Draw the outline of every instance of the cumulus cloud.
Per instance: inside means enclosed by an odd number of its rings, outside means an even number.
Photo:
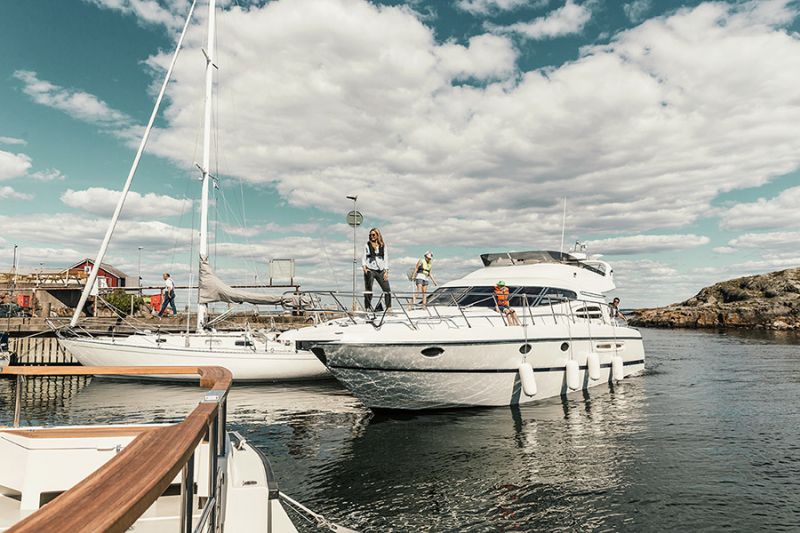
[[[623,5],[623,10],[627,18],[634,23],[638,23],[645,19],[647,13],[652,7],[652,0],[633,0],[635,1]]]
[[[110,128],[117,127],[129,127],[133,121],[128,115],[112,108],[98,97],[83,91],[65,88],[44,80],[39,79],[36,72],[27,70],[18,70],[12,75],[23,83],[23,91],[36,103],[62,111],[79,120]]]
[[[25,200],[29,200],[33,198],[31,194],[17,192],[16,190],[9,186],[2,186],[0,189],[0,199],[8,199]]]
[[[162,218],[179,215],[190,210],[193,202],[187,199],[180,199],[153,193],[141,194],[131,190],[127,195],[122,214],[128,218]],[[112,215],[121,192],[100,187],[92,187],[84,190],[75,190],[69,189],[61,195],[61,199],[63,203],[71,207],[96,215]]]
[[[550,0],[457,0],[455,6],[459,9],[470,13],[474,15],[485,15],[497,12],[513,10],[523,6],[540,7],[546,6]]]
[[[268,233],[277,233],[308,234],[317,233],[322,230],[322,225],[313,221],[308,223],[288,224],[284,225],[273,223],[252,225],[245,227],[226,224],[221,224],[221,228],[230,235],[245,237],[253,237],[257,235]]]
[[[690,234],[675,234],[671,235],[637,235],[596,240],[592,240],[588,242],[590,249],[595,252],[612,255],[621,255],[680,250],[704,245],[710,242],[709,237]]]
[[[729,241],[729,246],[739,248],[770,250],[784,250],[790,248],[796,248],[798,242],[800,242],[800,231],[789,231],[785,232],[745,233]]]
[[[747,261],[734,265],[734,268],[742,271],[742,275],[767,272],[781,269],[796,268],[800,267],[800,253],[794,251],[790,252],[777,254],[765,254],[759,259]]]
[[[486,25],[491,29],[500,32],[514,33],[528,39],[537,40],[549,39],[579,33],[591,18],[592,13],[587,4],[580,5],[571,0],[567,0],[564,6],[553,11],[542,17],[537,18],[529,22],[519,23],[504,26]]]
[[[578,60],[557,67],[504,75],[486,69],[494,57],[498,65],[510,65],[509,49],[499,40],[455,48],[453,43],[437,43],[431,29],[406,10],[350,0],[299,0],[274,2],[245,10],[234,6],[219,18],[219,63],[225,74],[225,97],[219,99],[220,152],[225,154],[225,172],[251,182],[272,183],[292,206],[341,210],[340,191],[358,191],[364,209],[404,232],[418,212],[442,231],[440,238],[464,244],[472,238],[508,247],[528,235],[528,243],[560,232],[560,196],[570,196],[569,227],[580,237],[623,230],[634,232],[685,226],[708,212],[710,202],[720,191],[759,185],[800,165],[800,141],[795,132],[800,115],[793,72],[800,71],[800,39],[779,29],[793,10],[779,6],[753,17],[753,5],[705,4],[652,20],[615,36],[610,44],[586,47]],[[176,73],[164,127],[151,145],[158,154],[187,165],[201,104],[202,71],[181,63]],[[478,85],[463,85],[456,81],[469,75],[501,77]],[[202,32],[194,32],[185,54],[201,55]],[[163,67],[169,57],[157,54],[148,61],[152,67]]]
[[[58,169],[48,169],[43,171],[29,172],[33,165],[31,157],[25,154],[19,153],[14,153],[0,150],[0,181],[26,177],[38,181],[47,181],[62,180],[66,178]],[[4,187],[5,194],[4,198],[30,199],[32,196],[25,194],[15,192],[9,187]],[[23,141],[16,144],[23,144]]]
[[[24,176],[32,166],[31,158],[25,154],[18,154],[0,150],[0,181]]]
[[[178,15],[179,8],[184,12],[188,12],[188,3],[169,0],[165,6],[160,5],[158,1],[154,0],[83,0],[89,3],[105,9],[115,10],[125,14],[132,15],[145,24],[163,25],[170,29],[175,29],[180,27],[186,15]]]
[[[496,250],[558,247],[561,225],[560,196],[569,196],[567,233],[581,239],[624,232],[632,234],[683,227],[708,214],[711,201],[722,191],[761,185],[800,166],[796,72],[800,71],[800,37],[784,29],[797,15],[795,5],[785,2],[705,3],[650,20],[611,37],[609,44],[584,47],[579,58],[563,65],[520,72],[514,50],[501,35],[476,36],[466,43],[438,42],[432,28],[408,9],[352,0],[279,0],[261,5],[229,5],[217,22],[222,89],[216,108],[221,173],[275,188],[291,206],[341,212],[345,193],[359,193],[359,207],[385,229],[393,245],[413,257],[412,246],[446,245]],[[163,120],[150,145],[155,154],[189,166],[202,104],[202,70],[194,67],[205,44],[201,20],[193,27],[170,89]],[[68,113],[69,105],[55,103],[76,92],[37,80],[45,86],[31,93],[65,96],[41,100]],[[164,52],[146,61],[157,78],[170,57]],[[420,236],[419,216],[437,232]],[[82,120],[98,124],[95,113],[83,113]],[[687,289],[700,279],[678,280]]]
[[[0,136],[0,144],[13,145],[27,145],[27,140],[12,137]]]
[[[759,198],[756,202],[735,204],[720,213],[720,224],[723,229],[774,229],[789,226],[800,226],[800,187],[794,187],[783,190],[778,196],[771,199]]]
[[[455,79],[472,77],[477,79],[498,78],[510,74],[514,69],[517,53],[512,44],[507,38],[487,34],[472,37],[466,47],[455,43],[449,43],[439,47],[436,52],[440,60],[443,71],[449,76]]]
[[[48,170],[34,172],[29,175],[30,178],[37,181],[49,182],[52,181],[62,181],[66,179],[66,176],[62,174],[60,170],[56,169],[46,169]]]
[[[82,255],[92,255],[96,252],[108,226],[108,219],[92,218],[74,214],[33,214],[23,217],[0,215],[0,225],[6,238],[18,242],[37,243],[46,242],[48,246],[65,245],[81,251]],[[118,225],[112,240],[112,247],[126,248],[139,246],[158,247],[163,250],[187,246],[191,243],[193,231],[189,228],[181,228],[158,221],[139,221],[121,220]]]
[[[726,255],[727,254],[732,254],[736,252],[736,248],[729,246],[721,246],[719,247],[714,247],[712,251],[715,253],[720,254]]]

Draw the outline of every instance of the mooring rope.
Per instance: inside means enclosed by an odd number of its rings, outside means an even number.
[[[296,511],[305,513],[313,518],[316,522],[317,526],[326,528],[337,533],[358,533],[357,531],[337,524],[331,521],[322,515],[311,510],[282,492],[279,492],[279,497],[285,502],[291,505]]]

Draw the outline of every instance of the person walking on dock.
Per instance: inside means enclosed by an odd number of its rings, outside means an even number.
[[[385,302],[385,306],[387,311],[391,309],[391,291],[388,279],[389,279],[388,257],[384,240],[378,228],[372,228],[369,232],[369,241],[365,244],[364,253],[362,259],[362,266],[364,274],[364,282],[365,286],[364,301],[365,310],[371,310],[372,294],[373,281],[377,281],[384,294]]]
[[[432,275],[432,262],[433,254],[429,249],[417,263],[416,262],[414,281],[415,285],[414,294],[412,300],[412,306],[416,303],[417,292],[421,293],[421,302],[423,306],[427,306],[427,287],[431,281],[435,285],[437,285]]]
[[[165,272],[162,276],[164,280],[164,287],[161,291],[162,297],[162,306],[157,316],[162,317],[168,305],[170,306],[174,317],[177,315],[177,311],[175,303],[175,286],[170,274]]]

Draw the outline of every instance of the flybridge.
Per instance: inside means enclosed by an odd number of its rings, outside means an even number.
[[[557,251],[525,251],[521,252],[486,253],[480,256],[485,267],[500,266],[528,265],[546,263],[553,263],[566,264],[586,269],[602,276],[606,276],[606,272],[601,268],[602,262],[597,262],[596,266],[587,264],[571,254]]]

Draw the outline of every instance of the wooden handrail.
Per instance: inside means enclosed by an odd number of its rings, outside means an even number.
[[[55,530],[85,533],[94,532],[124,532],[161,496],[192,455],[218,413],[219,401],[205,401],[197,406],[182,423],[157,428],[141,433],[117,455],[75,486],[9,529],[9,533],[38,533]],[[105,375],[143,375],[198,374],[202,387],[224,393],[217,398],[222,399],[229,389],[232,379],[230,371],[221,367],[5,367],[0,375],[53,376],[98,374]]]

